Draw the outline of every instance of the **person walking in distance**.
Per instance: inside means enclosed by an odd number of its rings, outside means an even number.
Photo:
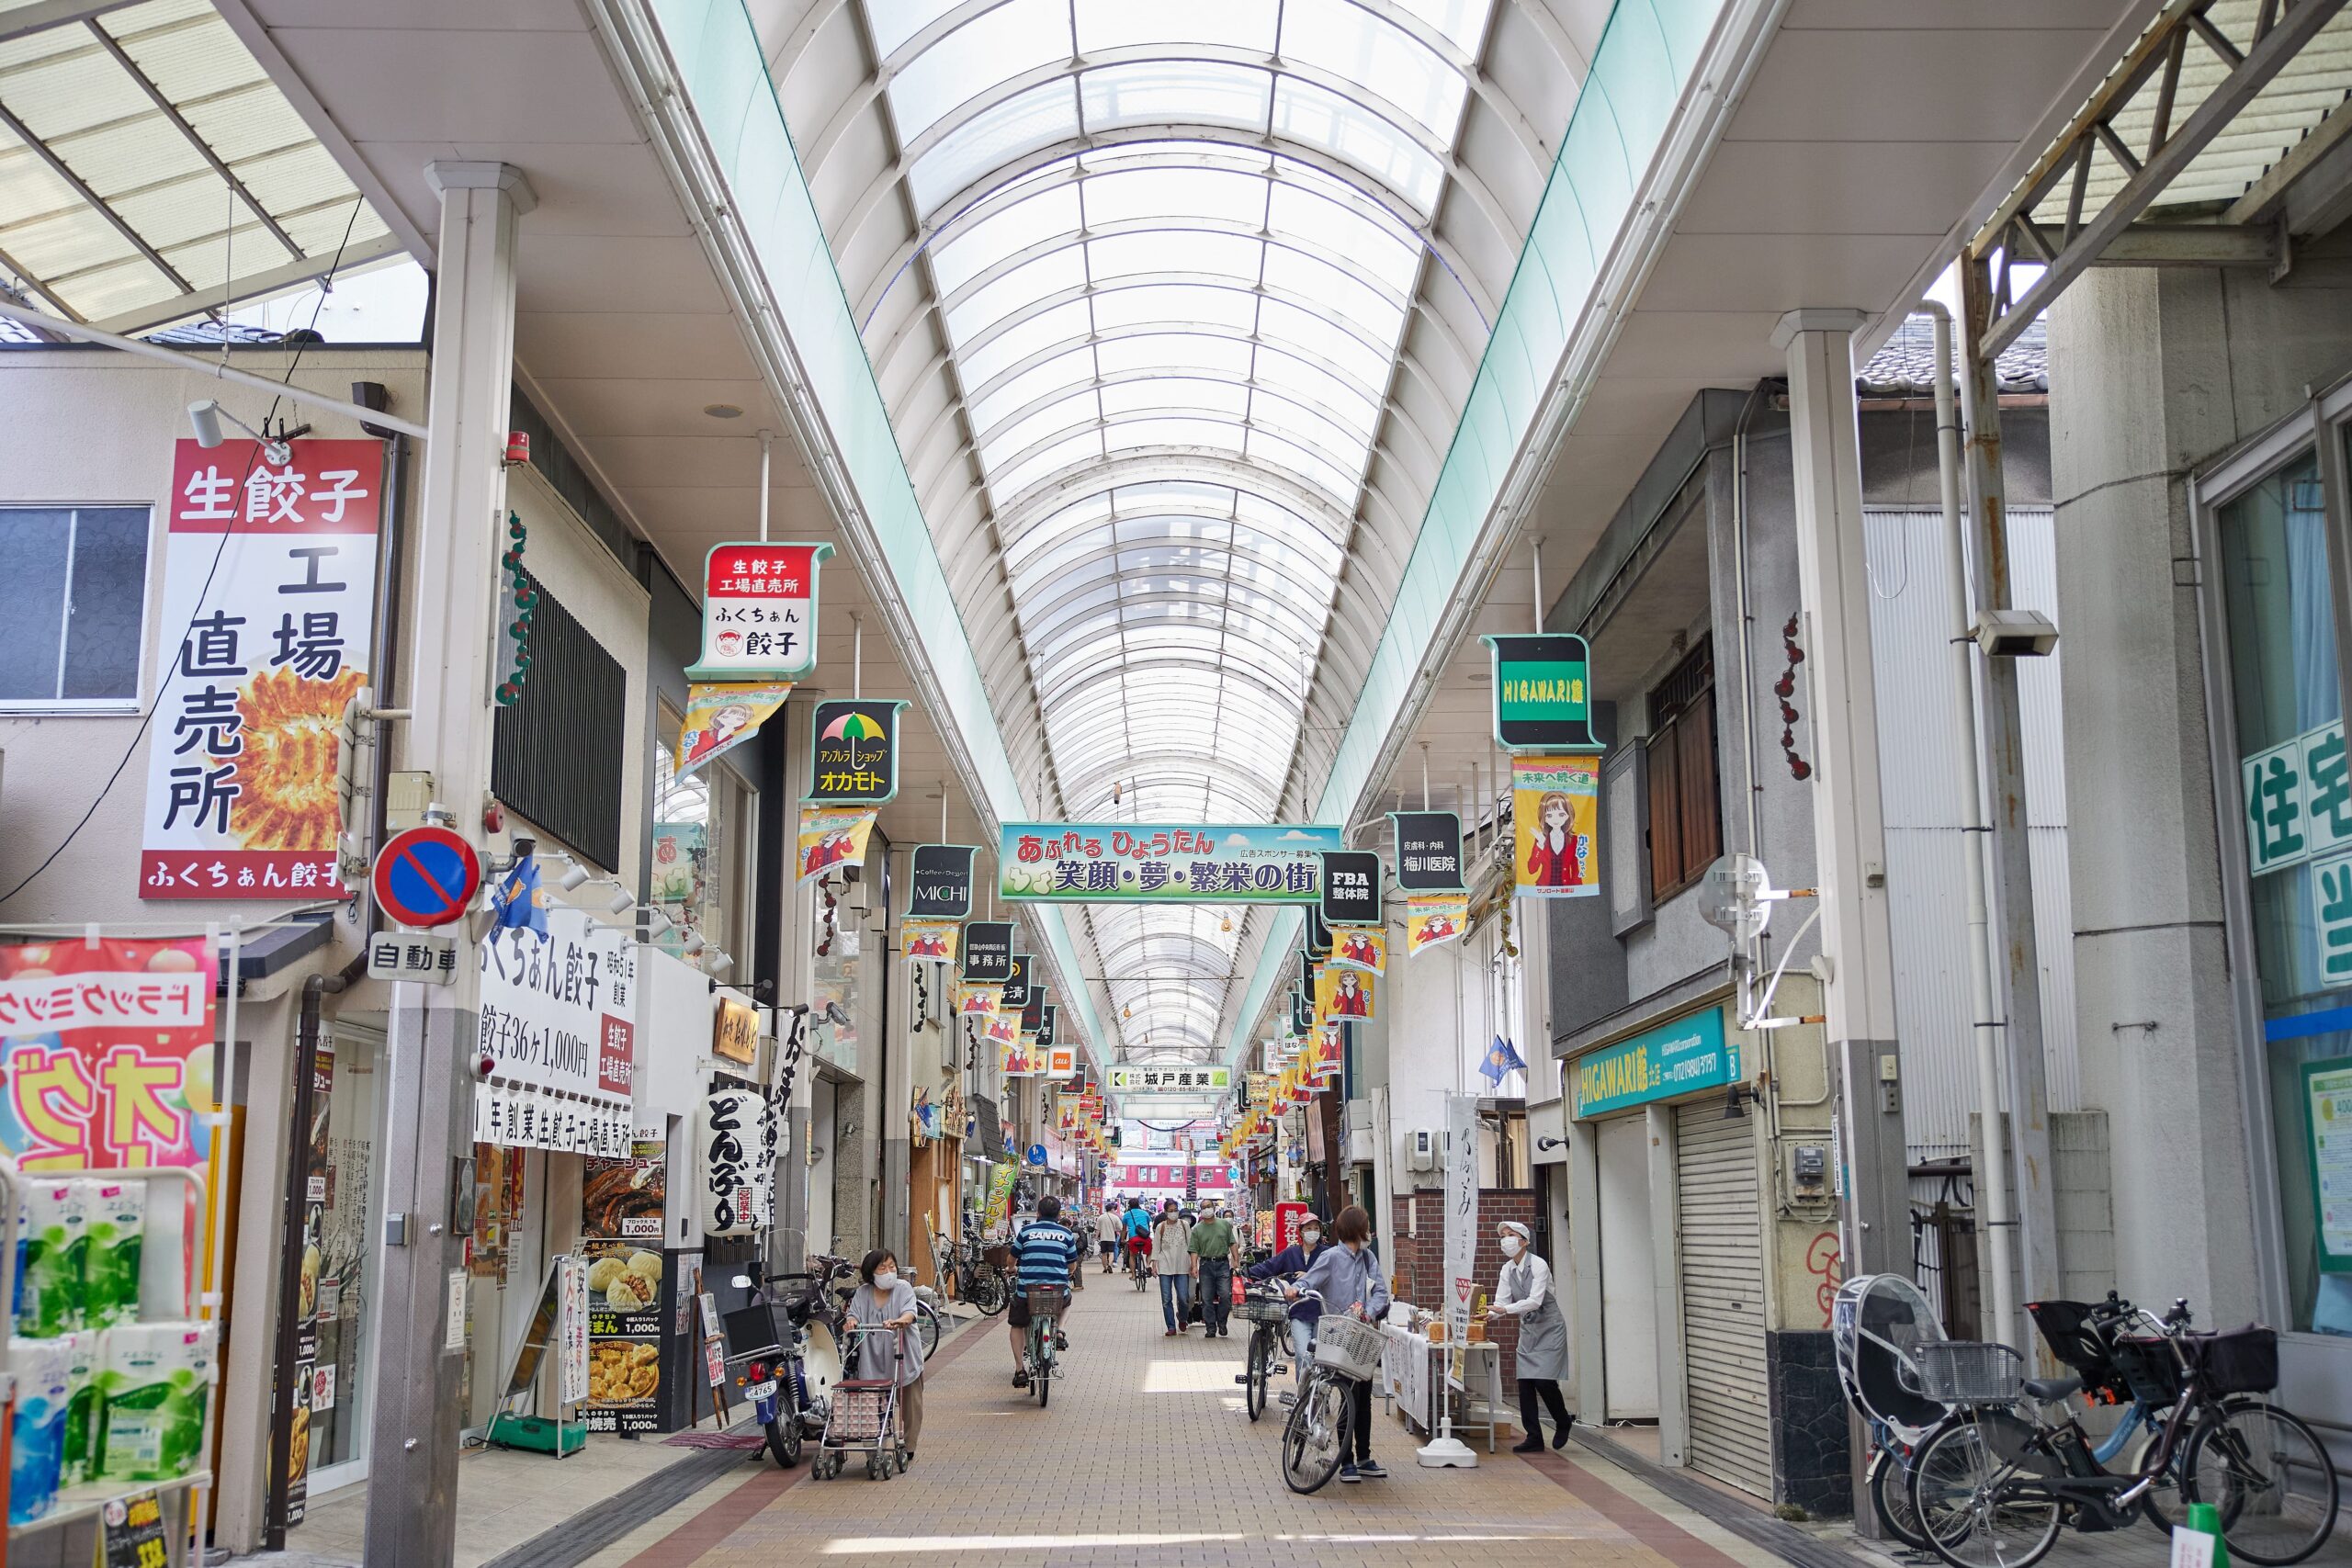
[[[1154,1224],[1150,1240],[1151,1259],[1158,1278],[1166,1326],[1165,1337],[1182,1334],[1190,1305],[1191,1278],[1193,1261],[1190,1249],[1190,1231],[1182,1217],[1176,1199],[1170,1198]]]
[[[1096,1228],[1102,1273],[1108,1275],[1114,1270],[1124,1232],[1124,1217],[1120,1208],[1106,1199],[1099,1213]]]
[[[1205,1203],[1201,1220],[1193,1227],[1187,1241],[1196,1269],[1196,1288],[1205,1337],[1227,1337],[1231,1306],[1232,1275],[1239,1247],[1231,1222],[1224,1217],[1218,1201],[1212,1199]]]
[[[1514,1367],[1525,1438],[1513,1449],[1521,1453],[1540,1451],[1544,1446],[1538,1400],[1554,1416],[1555,1434],[1551,1446],[1556,1450],[1566,1444],[1574,1419],[1566,1407],[1560,1382],[1569,1375],[1567,1337],[1547,1262],[1532,1248],[1529,1226],[1508,1220],[1498,1226],[1498,1242],[1506,1258],[1491,1311],[1518,1318],[1519,1331]]]
[[[1032,1285],[1066,1288],[1080,1246],[1076,1235],[1059,1223],[1059,1199],[1049,1195],[1039,1200],[1035,1219],[1015,1235],[1012,1243],[1017,1278],[1007,1314],[1014,1365],[1013,1387],[1028,1388],[1029,1377],[1024,1365],[1025,1339],[1031,1322],[1026,1292]],[[1067,1348],[1064,1335],[1056,1348]]]

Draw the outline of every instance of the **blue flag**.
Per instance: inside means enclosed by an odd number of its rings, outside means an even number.
[[[493,930],[527,930],[545,939],[549,933],[545,911],[548,897],[541,888],[540,872],[534,856],[520,859],[492,897]]]
[[[1481,1073],[1492,1085],[1498,1086],[1506,1075],[1514,1070],[1524,1070],[1526,1064],[1510,1043],[1498,1034],[1494,1039],[1481,1068]]]

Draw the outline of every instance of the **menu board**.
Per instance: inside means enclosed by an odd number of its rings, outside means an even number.
[[[659,1137],[646,1138],[641,1131],[628,1158],[588,1158],[583,1165],[582,1235],[592,1238],[640,1242],[657,1250],[663,1235],[667,1167],[666,1145]]]
[[[664,1262],[660,1252],[624,1242],[590,1242],[582,1247],[587,1259],[588,1349],[586,1425],[592,1432],[651,1433],[661,1430],[658,1402],[663,1325],[662,1307]]]

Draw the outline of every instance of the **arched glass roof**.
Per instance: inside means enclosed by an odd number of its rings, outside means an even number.
[[[1582,73],[1544,0],[815,0],[770,61],[879,385],[1015,755],[1036,766],[1041,809],[1091,820],[1260,823],[1299,813],[1359,689]],[[1212,909],[1091,908],[1085,934],[1128,1054],[1212,1055],[1250,921]],[[1552,101],[1522,107],[1483,62],[1500,13],[1517,8],[1558,54]]]

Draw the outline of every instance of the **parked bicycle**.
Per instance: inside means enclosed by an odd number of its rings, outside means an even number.
[[[953,1298],[970,1304],[985,1315],[993,1316],[1003,1311],[1009,1301],[1004,1272],[984,1260],[978,1242],[968,1238],[958,1247],[942,1241],[934,1244],[933,1255],[937,1277],[951,1283]]]
[[[2027,1379],[2023,1359],[2008,1346],[1959,1342],[1922,1345],[1917,1351],[1925,1396],[1955,1406],[1957,1413],[1922,1443],[1912,1468],[1912,1504],[1933,1551],[1954,1568],[2030,1568],[2050,1551],[2063,1523],[2089,1533],[2129,1528],[2166,1479],[2177,1480],[2181,1504],[2213,1503],[2232,1558],[2269,1568],[2302,1562],[2332,1534],[2340,1488],[2326,1450],[2308,1425],[2258,1395],[2275,1387],[2278,1374],[2277,1334],[2260,1326],[2213,1334],[2191,1333],[2184,1301],[2165,1319],[2131,1308],[2136,1332],[2114,1334],[2111,1347],[2129,1384],[2153,1406],[2172,1396],[2153,1441],[2120,1473],[2102,1467],[2081,1424],[2070,1416],[2052,1423],[2041,1412],[2084,1389],[2083,1378]]]
[[[1916,1283],[1905,1276],[1890,1273],[1855,1276],[1840,1286],[1832,1309],[1832,1331],[1838,1374],[1849,1402],[1867,1423],[1873,1442],[1864,1476],[1874,1511],[1885,1532],[1919,1551],[1931,1550],[1910,1506],[1910,1462],[1925,1438],[1952,1415],[1949,1407],[1923,1396],[1915,1353],[1920,1346],[1947,1338],[1937,1313]]]
[[[1313,1345],[1314,1363],[1293,1407],[1283,1436],[1282,1461],[1285,1484],[1301,1495],[1316,1493],[1337,1473],[1351,1448],[1355,1385],[1370,1382],[1378,1373],[1385,1334],[1378,1323],[1327,1313],[1319,1318]],[[1321,1293],[1306,1290],[1296,1297],[1322,1303]]]
[[[1023,1345],[1023,1369],[1042,1409],[1048,1405],[1052,1382],[1060,1375],[1056,1356],[1067,1344],[1057,1326],[1069,1301],[1070,1292],[1068,1287],[1033,1285],[1026,1288],[1029,1324]]]
[[[1251,1325],[1245,1371],[1234,1380],[1245,1387],[1245,1405],[1250,1421],[1256,1422],[1265,1407],[1272,1376],[1288,1372],[1282,1359],[1289,1352],[1288,1309],[1278,1291],[1271,1287],[1253,1286],[1245,1291],[1244,1299],[1235,1310],[1238,1315]]]

